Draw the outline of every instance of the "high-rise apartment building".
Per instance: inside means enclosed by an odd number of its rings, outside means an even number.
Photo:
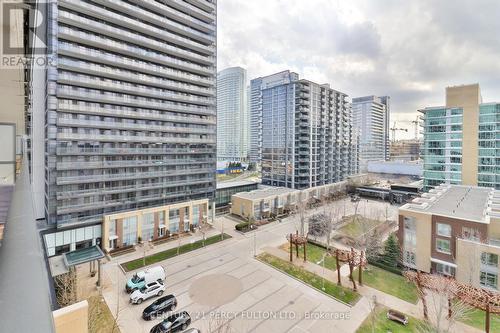
[[[262,127],[263,97],[262,90],[268,88],[278,85],[285,84],[298,80],[299,77],[297,73],[287,70],[269,76],[261,77],[251,80],[250,85],[250,93],[249,97],[250,101],[250,162],[260,164],[262,156]]]
[[[216,0],[140,0],[131,2],[115,0],[59,0],[38,5],[44,12],[48,42],[56,65],[31,72],[31,109],[33,132],[31,162],[35,191],[41,205],[37,206],[37,217],[44,217],[49,225],[61,230],[71,230],[64,238],[46,239],[47,245],[56,248],[48,255],[98,242],[101,236],[100,227],[104,217],[111,214],[214,197],[216,161],[216,111],[215,107],[216,53]],[[166,234],[161,228],[175,232],[198,219],[199,207],[164,209],[141,223],[149,236]],[[133,216],[111,221],[113,226],[104,233],[110,237],[102,240],[110,249],[115,244],[128,245],[136,243],[140,222]],[[42,176],[42,184],[35,180]]]
[[[249,124],[247,79],[246,70],[240,67],[232,67],[220,71],[217,75],[217,157],[219,161],[247,161],[249,150]]]
[[[358,136],[360,168],[362,172],[366,172],[368,162],[372,161],[389,160],[389,120],[390,98],[387,96],[382,97],[372,96],[363,97],[353,98],[352,102],[353,124]]]
[[[300,189],[333,183],[344,179],[348,176],[357,172],[353,145],[352,118],[350,105],[345,94],[332,89],[326,84],[321,85],[307,80],[299,80],[295,74],[292,80],[287,80],[291,73],[282,72],[270,77],[281,76],[286,73],[285,78],[279,83],[262,85],[270,76],[251,81],[261,83],[259,107],[261,114],[260,125],[262,129],[261,152],[262,184]]]
[[[500,126],[500,103],[482,103],[479,84],[446,87],[446,105],[441,107],[428,107],[422,110],[424,121],[424,188],[429,189],[443,183],[450,184],[475,185],[500,189],[500,159],[496,158],[497,147],[500,147],[500,138],[497,138],[495,133]]]

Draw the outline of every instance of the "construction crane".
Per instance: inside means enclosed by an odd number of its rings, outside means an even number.
[[[394,122],[392,127],[390,129],[392,133],[392,142],[395,142],[396,140],[396,131],[402,131],[407,132],[409,131],[405,128],[397,128],[396,126],[396,122]]]
[[[414,139],[417,140],[418,140],[418,131],[421,120],[421,119],[418,115],[415,119],[415,120],[410,121],[400,120],[399,122],[407,123],[411,123],[413,125],[414,131]]]

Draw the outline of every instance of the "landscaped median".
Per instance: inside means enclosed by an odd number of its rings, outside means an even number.
[[[280,271],[289,275],[318,290],[340,301],[349,305],[354,305],[360,298],[359,294],[345,287],[339,286],[335,283],[325,279],[300,267],[267,253],[263,253],[258,256],[257,259],[275,268]],[[324,280],[324,290],[322,289]]]
[[[146,257],[145,260],[142,258],[137,259],[121,264],[122,267],[126,272],[138,269],[139,268],[144,267],[144,260],[146,265],[147,266],[185,253],[199,249],[205,246],[217,243],[223,240],[231,238],[231,236],[224,233],[223,235],[219,234],[205,239],[205,241],[201,240],[191,243],[182,245],[179,247],[172,248]]]

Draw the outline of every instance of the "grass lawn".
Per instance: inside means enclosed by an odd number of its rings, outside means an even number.
[[[112,314],[103,298],[99,296],[92,296],[87,299],[89,305],[88,310],[89,311],[88,315],[89,333],[121,333],[118,327],[114,325],[114,319]]]
[[[374,313],[367,317],[360,327],[358,329],[355,333],[372,333],[372,325],[374,326],[374,332],[379,333],[385,333],[390,332],[395,333],[420,332],[422,327],[425,327],[425,322],[410,316],[408,316],[408,325],[405,326],[401,324],[388,319],[387,319],[386,315],[388,308],[381,306],[376,306]],[[373,314],[375,319],[372,323]]]
[[[346,224],[337,230],[337,233],[351,237],[355,239],[359,237],[365,233],[371,230],[378,225],[386,221],[382,221],[366,218],[359,214],[357,215],[352,215],[344,217],[343,220]]]
[[[308,261],[316,264],[318,262],[322,259],[322,257],[326,250],[322,247],[318,246],[314,244],[308,243],[306,249],[306,255]],[[325,268],[335,271],[337,269],[335,257],[329,256],[325,256]],[[286,243],[279,247],[289,253],[289,243]],[[299,246],[299,258],[303,259],[303,246]],[[296,254],[294,246],[293,252],[294,258]]]
[[[147,266],[176,256],[185,253],[202,248],[203,246],[203,241],[199,240],[191,244],[185,244],[177,248],[177,247],[161,252],[151,255],[147,256],[145,261]],[[122,264],[121,265],[126,272],[131,271],[143,267],[143,258],[139,258]],[[210,237],[205,240],[205,246],[213,244],[221,241],[221,235],[219,234],[214,236]],[[231,236],[227,234],[223,234],[223,240],[231,238]]]
[[[461,321],[466,324],[481,330],[485,330],[485,311],[474,309],[467,313],[465,318]],[[490,332],[500,332],[500,315],[490,314]]]
[[[323,284],[323,279],[320,277],[300,267],[294,265],[286,261],[266,253],[264,253],[258,256],[258,259],[274,267],[279,270],[288,274],[319,290],[322,290]],[[336,299],[344,302],[353,305],[359,300],[360,296],[358,293],[329,281],[325,279],[324,284],[325,290],[322,291]]]
[[[395,274],[374,266],[368,264],[368,270],[363,270],[363,283],[378,290],[394,296],[411,303],[416,304],[418,300],[418,295],[417,290],[413,283],[408,282],[403,276]],[[357,268],[353,274],[357,280],[358,274],[358,269]]]

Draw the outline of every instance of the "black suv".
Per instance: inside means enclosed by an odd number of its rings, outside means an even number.
[[[158,299],[144,309],[142,314],[142,318],[146,320],[150,320],[165,312],[175,310],[177,305],[177,301],[174,295],[168,295]]]
[[[164,320],[160,323],[154,326],[150,331],[150,333],[172,333],[180,331],[184,331],[190,325],[191,321],[189,314],[185,311],[182,311],[171,315]]]

